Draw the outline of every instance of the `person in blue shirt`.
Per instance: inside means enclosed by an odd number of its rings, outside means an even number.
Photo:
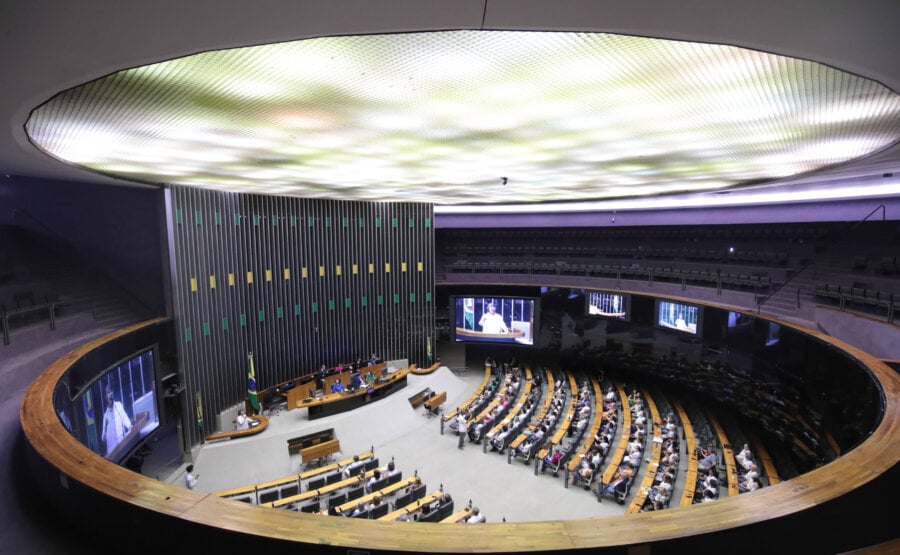
[[[350,389],[353,390],[360,388],[363,384],[362,378],[358,372],[354,372],[351,377],[350,385]]]
[[[342,381],[340,380],[336,380],[332,385],[331,389],[332,393],[341,393],[345,391],[345,387]]]

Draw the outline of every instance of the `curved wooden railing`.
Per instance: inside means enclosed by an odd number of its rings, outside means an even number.
[[[136,514],[154,513],[158,520],[166,520],[198,533],[218,531],[232,542],[240,538],[257,545],[286,547],[290,544],[360,550],[475,553],[580,550],[652,544],[715,533],[719,537],[731,530],[800,513],[862,487],[890,470],[900,457],[900,377],[886,365],[865,352],[813,330],[805,333],[843,349],[867,367],[883,389],[886,407],[882,422],[862,444],[828,464],[792,479],[747,494],[666,511],[564,521],[496,523],[466,528],[465,533],[438,524],[420,523],[415,524],[333,518],[254,507],[138,475],[95,454],[66,431],[53,407],[53,390],[73,363],[114,339],[160,321],[159,319],[126,328],[84,345],[56,361],[31,384],[20,408],[21,425],[32,450],[55,469],[56,481],[69,483],[59,490],[59,495],[72,495],[73,482],[110,499],[120,510],[132,507]],[[784,326],[800,329],[787,321],[778,321]]]

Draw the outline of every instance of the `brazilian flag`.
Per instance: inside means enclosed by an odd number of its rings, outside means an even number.
[[[257,385],[255,377],[254,355],[252,353],[248,353],[248,364],[249,364],[247,377],[248,391],[248,398],[254,411],[258,413],[260,409],[258,398]]]
[[[100,452],[99,441],[98,443],[94,406],[92,400],[92,391],[87,389],[83,398],[83,404],[86,426],[88,447],[96,452]]]
[[[475,303],[474,298],[466,298],[463,300],[464,308],[464,329],[473,330],[475,329],[475,325],[474,321],[475,317]]]

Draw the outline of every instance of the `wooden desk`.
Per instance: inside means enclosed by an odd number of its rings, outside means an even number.
[[[328,398],[338,397],[343,395],[330,393],[331,389],[331,385],[338,381],[342,381],[346,387],[348,387],[351,374],[350,370],[343,370],[339,373],[327,373],[325,380],[325,386],[323,390],[324,396],[318,399],[313,396],[316,389],[316,380],[305,382],[301,385],[287,391],[287,406],[288,410],[309,406],[315,402],[321,402]],[[387,367],[387,363],[383,362],[372,366],[362,367],[359,372],[363,375],[369,371],[375,373],[377,378],[383,369]]]
[[[711,413],[707,415],[710,424],[714,430],[722,447],[723,457],[723,463],[725,467],[727,475],[727,488],[729,496],[735,496],[739,494],[737,486],[737,466],[731,446],[726,433],[714,414]]]
[[[331,428],[288,439],[287,441],[289,454],[298,454],[301,450],[335,438],[334,429]]]
[[[315,490],[310,490],[272,502],[271,506],[275,508],[315,498],[320,496],[349,486],[353,486],[357,484],[363,484],[374,474],[374,470],[366,472],[363,476],[363,480],[360,480],[358,476],[348,478],[344,480],[330,484],[324,486]]]
[[[438,369],[441,365],[438,361],[429,367],[423,369],[417,368],[415,364],[410,366],[410,371],[415,374],[420,375],[424,375],[429,374],[433,372]]]
[[[353,457],[351,457],[341,461],[322,466],[299,473],[299,480],[305,480],[315,476],[335,470],[342,469],[353,463],[354,461]],[[358,455],[359,461],[363,462],[374,457],[374,451],[369,451]]]
[[[695,493],[698,470],[698,459],[696,451],[696,439],[691,422],[683,406],[677,400],[672,403],[678,415],[683,429],[683,433],[686,440],[686,446],[688,457],[684,488],[681,500],[679,506],[692,506]]]
[[[251,493],[260,490],[275,486],[279,486],[297,481],[303,481],[315,476],[345,467],[353,462],[353,456],[341,461],[327,465],[322,466],[297,474],[282,477],[253,485],[243,486],[215,492],[212,495],[225,498]],[[360,461],[364,461],[373,457],[375,452],[369,451],[358,455]]]
[[[318,398],[312,398],[301,390],[293,394],[294,390],[288,391],[288,409],[307,408],[309,420],[311,420],[334,414],[345,412],[364,405],[373,400],[390,394],[406,385],[406,377],[410,371],[408,368],[398,370],[387,375],[384,381],[376,381],[373,387],[373,393],[369,394],[366,385],[354,392],[331,393]],[[370,367],[366,367],[371,369],[384,368],[384,363]]]
[[[395,520],[404,514],[411,514],[420,508],[440,499],[443,497],[444,493],[439,491],[427,495],[413,503],[389,513],[376,520],[380,520],[391,521]]]
[[[467,506],[463,509],[452,514],[439,522],[443,523],[460,523],[470,516],[472,512],[472,508]]]
[[[338,508],[343,514],[347,511],[352,511],[360,502],[365,503],[372,500],[376,495],[380,495],[384,498],[416,482],[418,478],[414,476],[415,477],[408,478],[374,492],[367,494],[361,497],[344,503],[338,506]]]
[[[446,390],[431,397],[424,402],[425,407],[431,412],[436,412],[438,407],[446,401],[447,397]]]
[[[600,486],[605,485],[611,482],[622,461],[625,454],[629,438],[629,432],[631,425],[631,409],[628,404],[628,397],[623,385],[620,382],[615,385],[619,395],[619,405],[622,411],[622,421],[616,425],[621,427],[621,431],[619,443],[613,455],[609,464],[602,475]]]
[[[253,435],[260,433],[266,429],[269,423],[269,419],[261,415],[256,416],[247,417],[259,424],[251,425],[248,429],[240,430],[225,431],[212,434],[206,437],[206,441],[213,441],[243,437]]]
[[[338,439],[331,439],[300,450],[301,460],[305,463],[325,457],[341,451],[340,447],[340,443]]]

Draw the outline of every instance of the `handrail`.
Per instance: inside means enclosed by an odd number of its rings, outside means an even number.
[[[761,299],[757,299],[757,312],[759,312],[762,306],[772,298],[776,294],[810,266],[814,264],[812,260],[804,265],[786,281],[778,287],[773,289]],[[847,229],[847,232],[841,235],[839,240],[834,241],[835,244],[840,243],[840,240],[846,239],[847,235],[852,232],[866,221],[873,215],[881,209],[882,215],[882,221],[886,221],[886,208],[885,204],[880,204],[870,211],[866,216],[850,225]],[[799,297],[800,292],[798,288],[797,297],[797,306],[800,306]]]
[[[860,225],[869,219],[869,217],[876,213],[880,209],[882,212],[882,221],[886,221],[886,207],[884,204],[880,204],[880,205],[876,207],[862,219],[858,221],[851,225],[849,231],[853,231]]]

